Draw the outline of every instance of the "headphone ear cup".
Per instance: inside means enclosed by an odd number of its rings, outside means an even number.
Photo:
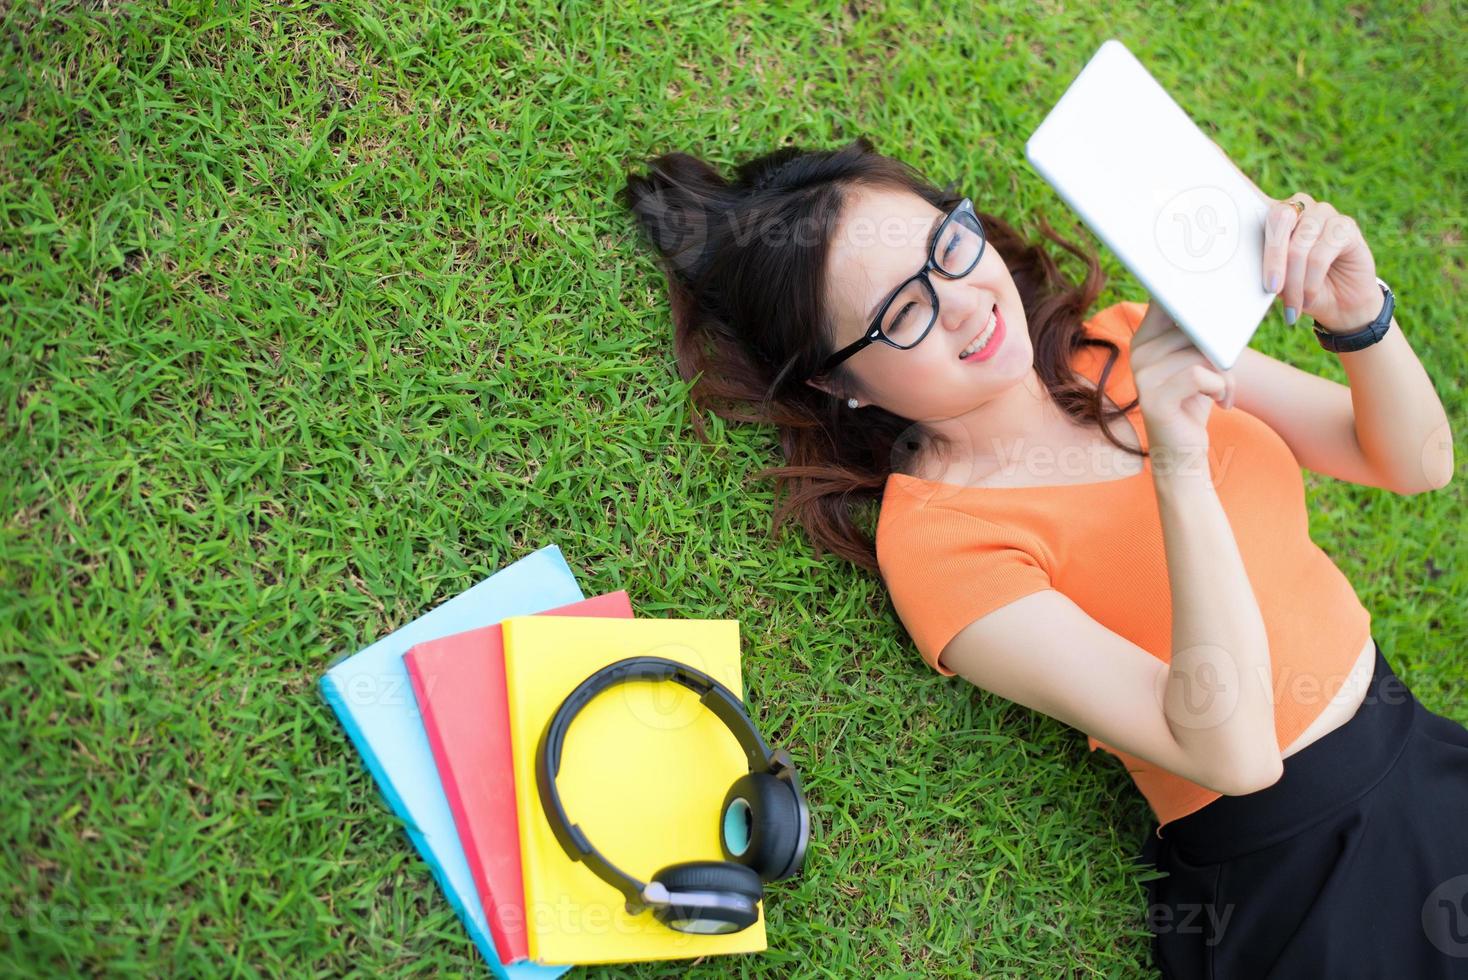
[[[799,810],[793,789],[781,779],[769,773],[748,773],[736,780],[726,795],[720,814],[720,847],[727,860],[752,868],[764,882],[779,880],[782,872],[791,864],[799,848],[800,826]]]
[[[719,861],[691,861],[671,865],[658,872],[653,881],[661,884],[669,892],[669,906],[655,910],[656,917],[671,928],[684,932],[703,934],[719,934],[739,931],[757,922],[759,917],[758,903],[764,893],[758,873],[742,865]],[[683,896],[721,900],[711,905],[706,901],[685,902]]]

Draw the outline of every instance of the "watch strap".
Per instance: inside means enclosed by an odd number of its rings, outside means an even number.
[[[1363,349],[1379,342],[1389,329],[1394,310],[1394,294],[1385,281],[1377,276],[1376,280],[1384,295],[1383,306],[1376,319],[1357,332],[1346,334],[1332,333],[1321,328],[1318,323],[1313,326],[1314,333],[1324,349],[1334,352],[1350,352]]]

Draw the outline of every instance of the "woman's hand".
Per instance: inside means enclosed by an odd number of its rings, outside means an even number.
[[[1129,360],[1148,436],[1149,446],[1184,451],[1206,449],[1209,441],[1206,426],[1214,401],[1226,408],[1232,407],[1236,379],[1232,371],[1218,371],[1179,328],[1163,308],[1149,297],[1145,313],[1131,341]]]
[[[1313,318],[1323,330],[1336,333],[1352,333],[1372,322],[1382,309],[1383,294],[1376,282],[1375,260],[1355,221],[1326,202],[1318,202],[1301,191],[1272,204],[1266,216],[1263,273],[1264,289],[1277,293],[1286,308],[1286,322],[1293,325],[1301,312]],[[1293,199],[1305,205],[1302,213],[1289,203]]]

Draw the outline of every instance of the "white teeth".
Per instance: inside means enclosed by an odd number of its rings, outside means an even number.
[[[960,359],[966,358],[984,347],[991,338],[997,325],[997,308],[992,310],[987,324],[984,330],[978,338],[960,353]]]

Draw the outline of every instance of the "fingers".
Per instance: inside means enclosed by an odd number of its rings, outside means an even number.
[[[1156,301],[1149,298],[1143,317],[1133,335],[1132,346],[1136,347],[1157,335],[1175,327],[1169,315]]]
[[[1134,379],[1139,388],[1154,388],[1166,399],[1179,399],[1200,392],[1211,398],[1224,408],[1232,408],[1237,381],[1234,370],[1219,371],[1193,346],[1170,353],[1156,361],[1134,371]],[[1153,378],[1163,379],[1154,385]]]
[[[1299,192],[1282,201],[1275,201],[1267,211],[1265,223],[1265,241],[1262,273],[1264,289],[1279,293],[1285,281],[1288,262],[1287,250],[1299,219],[1304,216],[1288,202],[1297,200],[1305,204],[1307,213],[1314,201],[1309,195]]]
[[[1223,382],[1218,392],[1208,389],[1223,408],[1232,408],[1237,384],[1234,370],[1218,371],[1197,348],[1190,339],[1155,301],[1150,301],[1131,343],[1131,362],[1134,378],[1149,377],[1156,373],[1164,378],[1188,365],[1199,366]],[[1146,349],[1141,357],[1135,356],[1144,344]]]
[[[1304,271],[1301,281],[1301,292],[1298,297],[1286,296],[1283,301],[1301,311],[1306,311],[1314,307],[1319,297],[1328,271],[1336,260],[1352,242],[1356,232],[1354,220],[1346,215],[1335,213],[1325,219],[1319,238],[1311,248],[1306,258]]]
[[[1215,371],[1204,355],[1194,347],[1190,346],[1173,352],[1133,370],[1134,380],[1140,385],[1153,383],[1153,379],[1160,379],[1161,385],[1192,367],[1200,367],[1211,372]]]
[[[1191,340],[1184,334],[1166,311],[1156,302],[1152,301],[1133,336],[1130,346],[1133,354],[1147,344],[1142,360],[1159,358],[1169,352],[1191,344]]]
[[[1169,403],[1173,401],[1181,402],[1200,393],[1218,402],[1223,397],[1228,384],[1221,375],[1207,366],[1194,364],[1176,372],[1162,385],[1161,392],[1165,401]]]
[[[1286,249],[1287,263],[1283,288],[1280,295],[1284,306],[1298,314],[1303,308],[1304,282],[1311,252],[1321,241],[1327,209],[1333,213],[1334,209],[1322,202],[1312,205],[1298,219]]]
[[[1316,201],[1305,193],[1296,193],[1284,201],[1275,202],[1269,210],[1266,221],[1263,277],[1266,290],[1275,287],[1285,311],[1286,321],[1292,325],[1302,313],[1314,308],[1320,298],[1327,274],[1332,265],[1358,236],[1354,219],[1340,213],[1328,202]],[[1303,212],[1290,205],[1290,199],[1305,204]]]

